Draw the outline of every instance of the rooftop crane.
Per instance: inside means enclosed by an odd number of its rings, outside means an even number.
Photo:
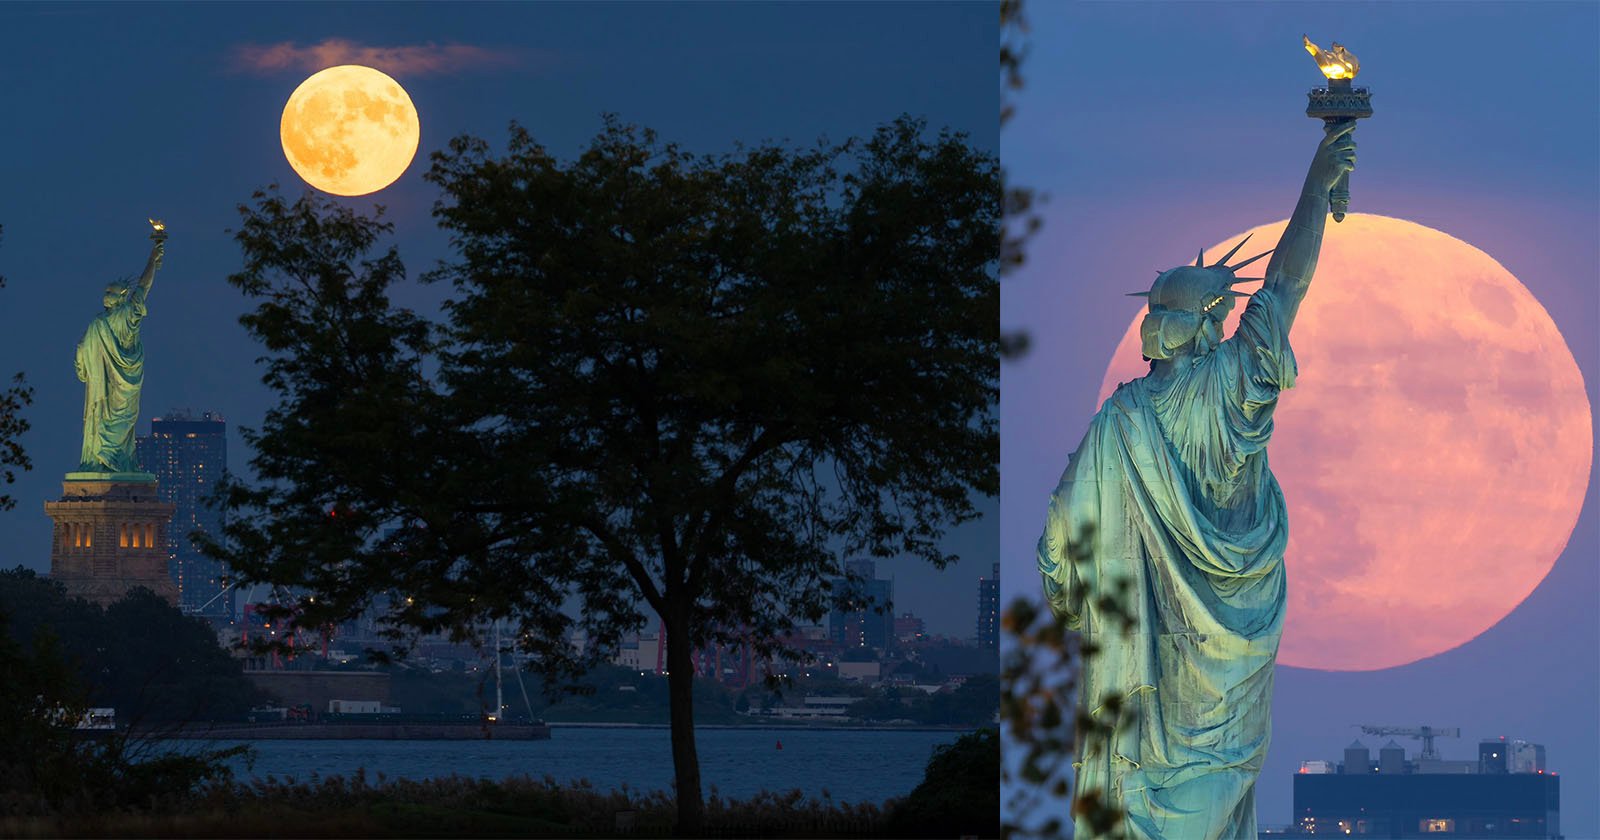
[[[1377,736],[1394,735],[1408,736],[1421,739],[1424,745],[1419,757],[1423,759],[1439,759],[1432,740],[1436,737],[1460,737],[1460,729],[1456,727],[1449,728],[1424,726],[1414,727],[1403,727],[1372,725],[1359,725],[1363,733]]]

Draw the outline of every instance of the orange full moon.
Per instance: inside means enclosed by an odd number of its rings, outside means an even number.
[[[366,195],[393,184],[411,163],[420,142],[419,118],[409,95],[394,79],[375,69],[357,65],[340,65],[321,70],[298,85],[284,107],[280,128],[281,143],[290,166],[312,186],[329,193],[345,196]]]
[[[1461,646],[1504,618],[1542,581],[1569,540],[1587,486],[1592,454],[1590,408],[1576,361],[1545,309],[1511,273],[1482,251],[1439,231],[1400,219],[1356,213],[1327,228],[1315,279],[1293,327],[1291,338],[1301,373],[1295,388],[1281,394],[1268,458],[1289,504],[1288,601],[1280,663],[1327,670],[1372,670],[1402,665]],[[1102,400],[1119,383],[1148,372],[1139,349],[1140,310],[1117,349],[1102,385]],[[1252,243],[1275,244],[1286,222],[1254,227]],[[1208,265],[1242,237],[1242,233],[1206,251]],[[1231,335],[1243,306],[1230,315],[1224,334]]]

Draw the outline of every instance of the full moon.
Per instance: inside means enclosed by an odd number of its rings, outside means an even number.
[[[281,143],[289,164],[304,180],[321,191],[344,196],[355,196],[373,193],[393,183],[409,167],[420,142],[419,118],[409,95],[394,79],[375,69],[357,65],[340,65],[321,70],[298,85],[284,107],[280,128]]]
[[[1571,536],[1588,483],[1592,454],[1590,408],[1577,362],[1548,314],[1523,284],[1487,254],[1438,230],[1388,217],[1352,213],[1342,224],[1328,224],[1314,281],[1290,334],[1301,373],[1295,388],[1281,394],[1268,459],[1287,499],[1289,519],[1287,619],[1279,655],[1281,664],[1328,670],[1374,670],[1402,665],[1461,646],[1506,617],[1544,579]],[[1102,384],[1101,395],[1149,370],[1139,351],[1140,310],[1116,351]],[[1278,240],[1285,221],[1250,230],[1262,251]],[[1240,233],[1206,251],[1208,265],[1244,236]],[[1231,314],[1224,334],[1236,326],[1242,305]],[[1139,266],[1133,277],[1171,266]],[[1259,275],[1264,260],[1240,273]]]

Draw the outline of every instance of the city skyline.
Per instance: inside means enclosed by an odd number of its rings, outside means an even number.
[[[254,428],[271,403],[254,360],[260,354],[235,321],[245,302],[224,280],[240,266],[239,250],[227,234],[252,191],[276,181],[292,196],[305,188],[279,148],[278,121],[284,103],[319,55],[373,56],[409,90],[421,115],[422,145],[400,181],[374,195],[340,201],[361,211],[384,205],[412,278],[449,253],[448,240],[428,216],[436,191],[422,180],[428,154],[463,132],[503,147],[509,120],[525,125],[558,156],[570,157],[611,112],[698,152],[715,154],[767,139],[807,146],[820,137],[862,136],[906,112],[968,134],[979,148],[998,151],[997,95],[988,74],[995,17],[984,4],[933,6],[910,27],[894,8],[844,6],[819,15],[773,7],[631,6],[626,14],[604,15],[558,4],[464,8],[445,15],[424,6],[327,7],[309,30],[300,14],[269,7],[201,7],[154,15],[112,6],[8,6],[0,7],[0,25],[16,35],[17,49],[0,64],[0,78],[49,130],[11,137],[6,175],[14,187],[0,205],[0,271],[10,282],[0,294],[0,359],[16,360],[36,390],[24,443],[35,464],[13,487],[19,508],[2,523],[14,563],[42,571],[48,566],[49,521],[37,512],[74,449],[83,394],[56,335],[80,330],[105,281],[134,272],[146,246],[147,217],[165,218],[171,236],[164,268],[151,293],[145,406],[208,406],[229,417],[235,427]],[[980,577],[994,559],[997,502],[983,519],[953,530],[944,549],[964,559],[942,574],[911,558],[881,560],[905,597],[940,605],[928,613],[936,632],[965,637],[974,623],[974,603],[954,580]],[[433,313],[445,289],[410,280],[396,289],[399,303]],[[87,57],[66,67],[51,45],[69,34]],[[90,111],[127,129],[110,143],[86,121]],[[248,452],[234,435],[227,463],[247,474]],[[204,114],[207,142],[177,128]],[[47,172],[80,172],[68,183]]]

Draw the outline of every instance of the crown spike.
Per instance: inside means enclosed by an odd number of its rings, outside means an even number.
[[[1147,291],[1141,292],[1127,293],[1126,297],[1127,296],[1145,297],[1148,298],[1151,293]]]
[[[1247,235],[1228,252],[1209,267],[1213,268],[1222,267],[1227,268],[1226,264],[1240,249],[1251,237],[1253,233]]]
[[[1196,262],[1194,265],[1197,267],[1204,267],[1204,250],[1205,249],[1201,248],[1198,254]]]
[[[1274,248],[1256,255],[1232,266],[1226,267],[1231,271],[1235,271],[1273,253],[1276,249]]]
[[[1235,285],[1248,282],[1257,282],[1264,281],[1265,277],[1247,277],[1245,278],[1236,278],[1228,282],[1226,285]]]

